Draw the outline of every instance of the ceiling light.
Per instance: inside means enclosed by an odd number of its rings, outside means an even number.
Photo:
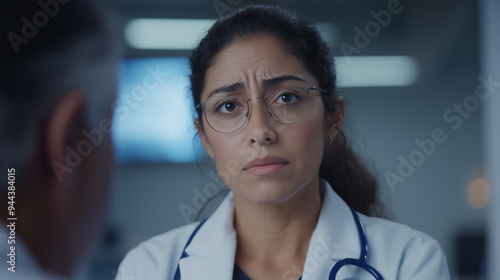
[[[406,56],[343,56],[335,58],[337,76],[339,87],[381,87],[404,86],[408,86],[414,83],[418,76],[418,66],[416,62],[412,57]]]
[[[190,50],[194,48],[199,41],[213,24],[216,20],[190,19],[135,19],[128,22],[125,27],[125,39],[130,46],[140,49],[159,49],[182,50]]]

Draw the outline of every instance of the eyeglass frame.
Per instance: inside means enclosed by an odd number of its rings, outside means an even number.
[[[288,89],[292,90],[295,89],[299,89],[307,91],[308,97],[309,98],[311,90],[318,91],[324,94],[329,93],[325,90],[315,86],[311,87],[302,87],[282,88],[274,90],[261,97],[257,97],[246,99],[240,97],[230,96],[225,96],[228,97],[237,98],[242,100],[246,102],[247,106],[247,111],[245,114],[245,119],[241,126],[234,131],[226,132],[222,132],[216,129],[212,125],[208,120],[205,109],[205,105],[209,102],[208,98],[205,102],[200,103],[195,106],[195,109],[201,108],[203,112],[205,119],[210,127],[215,131],[222,134],[229,134],[234,133],[238,131],[246,124],[248,119],[250,115],[250,108],[249,101],[259,99],[265,99],[269,96],[276,92]],[[303,120],[307,115],[309,111],[310,103],[306,112],[303,117],[299,120],[295,122],[289,123],[284,123],[277,120],[273,117],[273,115],[265,102],[264,103],[264,107],[271,118],[278,123],[285,124],[294,124],[299,122]]]

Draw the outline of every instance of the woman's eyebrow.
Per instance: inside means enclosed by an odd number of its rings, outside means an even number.
[[[282,75],[284,76],[280,76],[269,79],[265,79],[262,83],[264,87],[268,87],[280,84],[286,81],[294,80],[297,81],[302,81],[306,83],[307,83],[307,81],[300,77],[292,75]],[[229,93],[237,91],[242,90],[245,88],[244,83],[240,82],[225,86],[223,86],[218,88],[214,90],[208,95],[207,99],[211,97],[212,95],[220,93]]]
[[[244,89],[245,87],[243,83],[242,82],[238,82],[227,86],[223,86],[216,89],[211,92],[210,93],[207,98],[207,99],[211,97],[213,95],[219,93],[229,93]]]
[[[286,81],[294,80],[297,81],[302,81],[306,83],[307,83],[307,81],[300,77],[292,75],[282,75],[284,76],[280,76],[269,79],[264,80],[262,83],[264,87],[268,87],[280,84]]]

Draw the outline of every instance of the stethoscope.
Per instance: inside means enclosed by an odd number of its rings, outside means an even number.
[[[384,279],[378,271],[367,263],[367,257],[368,247],[365,230],[362,224],[356,211],[351,208],[351,211],[353,215],[356,225],[361,246],[360,256],[358,259],[350,258],[346,258],[338,261],[332,268],[329,275],[329,280],[335,280],[336,276],[342,267],[348,265],[353,265],[358,267],[366,271],[372,275],[376,280],[382,280]],[[192,233],[187,242],[180,258],[178,264],[174,277],[174,280],[181,280],[180,272],[180,268],[179,264],[181,259],[189,256],[185,251],[188,246],[191,242],[197,232],[205,222],[208,219],[206,218],[198,225]],[[350,279],[359,279],[357,278],[347,278]]]

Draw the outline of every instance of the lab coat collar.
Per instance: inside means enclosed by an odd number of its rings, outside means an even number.
[[[303,280],[312,279],[322,279],[325,275],[329,275],[330,270],[337,261],[346,258],[359,258],[361,246],[359,241],[359,237],[356,225],[350,208],[331,187],[327,181],[321,179],[320,186],[322,197],[322,206],[318,222],[310,241],[302,278]]]
[[[336,261],[346,258],[359,258],[360,244],[357,229],[349,206],[337,195],[326,181],[321,180],[320,185],[323,198],[322,206],[318,222],[310,241],[302,279],[319,279],[327,275]],[[233,267],[235,259],[236,245],[236,233],[233,226],[234,208],[234,193],[230,192],[219,207],[200,229],[186,249],[188,257],[181,259],[179,263],[182,279],[232,279]]]
[[[233,227],[234,205],[233,193],[231,191],[214,213],[206,221],[197,233],[186,250],[188,257],[181,259],[179,263],[182,279],[232,279],[233,267],[236,249],[236,233]]]
[[[332,188],[327,181],[322,180],[320,187],[325,189],[322,208],[316,229],[312,237],[316,237],[318,242],[321,240],[325,241],[329,250],[331,258],[334,260],[338,260],[346,258],[358,258],[361,250],[359,235],[353,215],[350,208]]]

